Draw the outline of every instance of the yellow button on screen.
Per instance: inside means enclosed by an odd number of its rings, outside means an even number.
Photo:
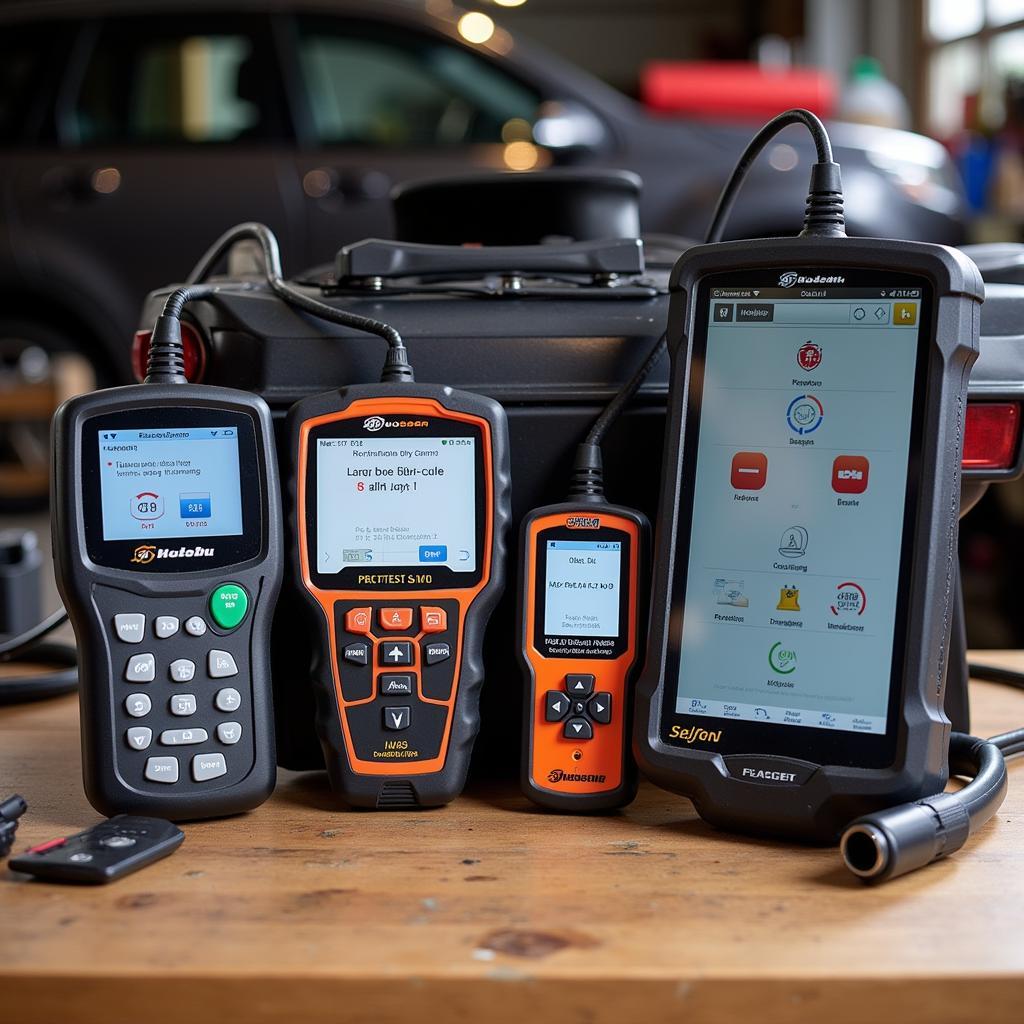
[[[915,325],[917,314],[917,303],[904,303],[896,302],[893,307],[893,324],[897,326],[904,325]]]

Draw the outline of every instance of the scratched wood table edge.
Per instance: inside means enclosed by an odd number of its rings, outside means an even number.
[[[12,1022],[57,1019],[46,1016],[59,1004],[64,1019],[107,1020],[101,993],[115,989],[118,1001],[128,992],[171,995],[189,991],[189,1013],[195,1017],[211,999],[218,1006],[217,1021],[290,1019],[277,1008],[283,991],[298,1006],[314,1009],[347,992],[361,1003],[347,1019],[406,1020],[400,1003],[392,1005],[396,991],[414,999],[430,998],[467,1014],[474,1004],[492,1020],[516,1019],[526,1010],[510,982],[524,982],[528,998],[564,1012],[588,1011],[587,1020],[621,1019],[619,992],[644,1000],[643,1019],[658,1020],[663,1012],[685,1010],[692,1021],[716,1019],[716,1013],[737,998],[764,1021],[803,1019],[811,1008],[816,1016],[827,1013],[835,1024],[902,1006],[905,1019],[941,1020],[982,1009],[990,1019],[1019,1021],[1024,990],[1024,960],[1004,969],[958,969],[948,962],[925,970],[904,970],[896,961],[890,970],[813,965],[792,973],[745,963],[671,969],[631,962],[619,966],[602,961],[592,970],[582,970],[578,956],[520,959],[497,954],[489,961],[411,968],[382,964],[379,970],[332,964],[297,969],[293,963],[276,970],[261,962],[259,978],[247,967],[212,966],[205,970],[175,966],[96,965],[77,970],[43,963],[7,967],[8,956],[0,955],[0,987]],[[1024,668],[1024,654],[1013,652],[976,652],[978,660]],[[995,732],[1024,720],[1024,700],[1017,696],[1021,714],[1012,721],[977,722],[977,732]],[[991,824],[959,857],[985,856]],[[46,723],[46,713],[34,731],[68,732],[67,724]],[[5,940],[4,887],[0,885],[0,954]],[[450,931],[478,935],[479,925],[444,925]],[[11,734],[8,709],[0,709],[0,735]],[[443,1017],[432,1011],[433,1019],[473,1019],[455,1014]],[[224,1007],[223,992],[232,992],[232,1006]],[[343,812],[329,817],[332,824],[349,816]],[[779,1004],[769,1011],[761,1002],[765,998]],[[252,1005],[255,1001],[272,1010],[268,1015]],[[1011,778],[1011,793],[1022,777]],[[186,1009],[179,1001],[173,1013]]]

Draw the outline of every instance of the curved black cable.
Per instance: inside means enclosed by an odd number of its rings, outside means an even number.
[[[70,644],[42,643],[43,639],[66,622],[68,618],[66,611],[60,608],[37,625],[16,636],[0,640],[0,663],[7,664],[26,661],[57,666],[55,671],[17,676],[0,676],[0,705],[41,699],[70,692],[77,687],[77,652]]]
[[[398,331],[390,324],[333,307],[304,293],[284,280],[278,243],[275,235],[267,226],[256,222],[246,222],[233,227],[220,236],[199,260],[186,280],[186,286],[198,285],[206,279],[218,263],[234,244],[245,239],[255,240],[262,250],[265,278],[272,291],[288,304],[301,309],[321,319],[377,336],[386,341],[389,347],[381,380],[398,381],[413,381],[413,375],[404,343]]]
[[[603,459],[601,445],[607,432],[638,391],[664,353],[667,343],[667,333],[662,333],[644,361],[630,380],[626,382],[605,408],[594,423],[584,440],[577,448],[568,495],[570,499],[592,502],[601,502],[605,501],[603,479]]]
[[[817,161],[812,170],[802,235],[824,235],[841,236],[845,234],[842,193],[838,164],[834,163],[831,143],[824,125],[818,117],[806,109],[795,108],[778,115],[762,127],[744,149],[718,199],[705,239],[706,244],[721,241],[725,226],[742,184],[751,166],[764,148],[781,130],[793,124],[802,124],[810,132],[816,148]]]

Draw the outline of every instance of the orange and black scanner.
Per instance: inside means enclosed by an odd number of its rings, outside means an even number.
[[[485,627],[504,585],[505,534],[509,517],[510,490],[507,427],[504,410],[492,399],[440,386],[400,382],[355,386],[298,401],[289,414],[294,471],[293,544],[296,583],[307,599],[317,637],[313,676],[317,705],[317,727],[332,785],[352,806],[381,809],[446,805],[462,790],[479,724],[479,696],[483,678],[482,647]]]
[[[520,652],[525,682],[522,788],[539,805],[560,811],[596,811],[625,806],[636,794],[636,769],[629,749],[631,689],[634,674],[639,665],[644,617],[639,582],[646,577],[650,527],[640,512],[600,502],[573,502],[536,509],[523,522],[521,543]]]

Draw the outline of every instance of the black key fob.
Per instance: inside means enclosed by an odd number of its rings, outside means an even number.
[[[132,873],[174,852],[184,840],[184,833],[172,823],[163,819],[119,814],[75,835],[42,843],[9,860],[8,865],[12,870],[29,874],[46,881],[86,884],[105,884]]]

